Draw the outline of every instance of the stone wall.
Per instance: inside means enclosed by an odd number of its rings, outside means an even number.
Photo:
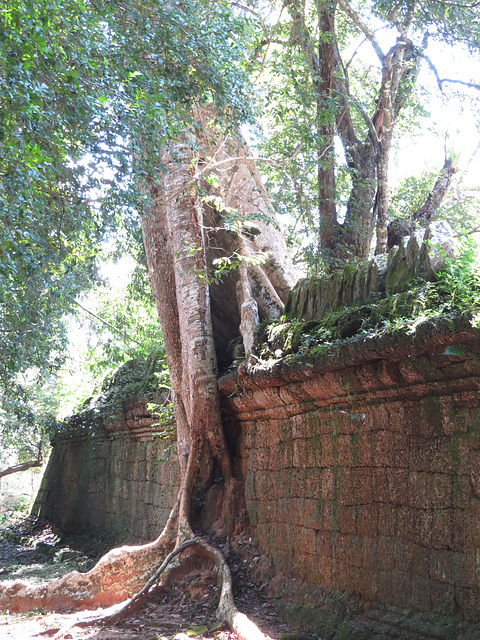
[[[278,572],[306,588],[316,607],[312,593],[347,594],[362,607],[372,607],[381,603],[422,614],[454,616],[478,624],[480,617],[480,333],[466,318],[420,325],[413,336],[405,333],[373,338],[353,338],[316,356],[294,356],[249,370],[244,366],[220,379],[228,432],[235,455],[235,469],[244,479],[248,513],[254,533]],[[163,443],[151,435],[144,406],[132,407],[130,419],[92,438],[73,438],[57,442],[36,505],[36,513],[64,524],[106,528],[133,541],[150,539],[157,535],[171,506],[179,482],[175,462],[161,463]],[[434,637],[458,638],[447,634]]]
[[[127,406],[121,419],[96,426],[95,433],[88,436],[79,434],[56,438],[40,488],[31,514],[57,523],[66,529],[84,527],[94,531],[106,531],[111,537],[120,541],[140,542],[154,539],[163,528],[177,495],[179,484],[178,468],[175,456],[175,442],[160,437],[161,430],[153,424],[157,421],[147,410],[147,400]]]
[[[289,294],[285,309],[287,316],[297,320],[319,320],[329,313],[339,311],[351,306],[357,306],[373,302],[385,294],[393,294],[406,290],[411,282],[416,279],[435,281],[446,260],[454,257],[455,247],[453,232],[449,224],[443,220],[430,223],[425,229],[419,229],[408,236],[401,238],[398,246],[394,246],[387,255],[376,256],[369,261],[361,261],[355,264],[348,265],[328,276],[305,278],[300,280]]]
[[[448,324],[434,329],[427,323],[414,339],[406,335],[385,339],[352,341],[314,362],[278,363],[272,368],[228,376],[221,381],[231,426],[240,436],[237,447],[238,462],[244,476],[248,513],[261,545],[271,553],[274,565],[283,575],[307,584],[347,593],[365,605],[385,603],[416,611],[459,616],[474,623],[480,620],[480,339],[479,331],[452,332]]]

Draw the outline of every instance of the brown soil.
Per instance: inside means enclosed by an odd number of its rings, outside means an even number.
[[[212,573],[207,567],[190,563],[187,575],[176,575],[172,587],[152,590],[146,604],[137,613],[114,626],[94,626],[84,627],[72,626],[76,622],[99,615],[103,610],[70,612],[63,614],[36,611],[28,614],[0,614],[0,639],[49,638],[112,640],[140,640],[208,638],[219,640],[237,640],[233,633],[218,624],[215,613],[218,602],[218,592]],[[21,579],[38,582],[62,575],[74,569],[88,570],[105,549],[108,541],[90,540],[80,535],[64,537],[50,525],[27,520],[15,522],[0,532],[0,582]],[[246,614],[271,638],[277,638],[290,630],[275,613],[272,599],[264,594],[265,586],[251,579],[260,556],[253,543],[247,539],[234,547],[227,539],[215,543],[221,547],[229,562],[234,576],[237,607]]]

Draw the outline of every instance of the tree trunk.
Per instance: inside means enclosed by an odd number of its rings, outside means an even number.
[[[317,139],[318,195],[320,244],[323,249],[332,255],[338,242],[339,228],[337,217],[336,196],[334,129],[335,113],[332,113],[334,77],[335,71],[335,6],[331,7],[321,1],[317,6],[319,37],[318,53],[319,63],[319,76],[314,78],[314,82],[317,107]]]
[[[225,358],[231,341],[242,335],[246,356],[252,350],[255,325],[264,318],[280,318],[289,291],[297,280],[297,274],[290,260],[284,237],[278,227],[269,198],[249,149],[240,134],[221,135],[221,129],[207,124],[213,120],[211,110],[204,108],[197,111],[196,120],[202,124],[202,129],[195,137],[199,148],[196,182],[205,196],[199,199],[198,206],[203,207],[204,225],[207,230],[207,274],[212,275],[215,260],[224,257],[231,258],[239,267],[221,276],[221,282],[211,282],[210,295],[212,303],[212,322],[217,358],[223,365],[229,361]],[[209,173],[216,178],[216,186],[212,186],[205,179]]]
[[[213,114],[204,108],[197,113],[199,123],[205,125],[194,141],[187,137],[161,154],[162,171],[150,184],[152,204],[141,220],[150,280],[162,328],[171,380],[172,396],[178,433],[178,450],[182,479],[179,496],[165,528],[156,541],[137,547],[123,547],[106,554],[88,574],[72,573],[44,585],[30,587],[20,582],[0,589],[0,608],[22,611],[41,606],[53,610],[117,603],[131,596],[152,576],[164,557],[185,540],[193,539],[191,520],[196,500],[203,496],[214,479],[224,483],[224,530],[231,535],[235,529],[234,503],[238,484],[233,477],[220,413],[216,352],[242,333],[246,352],[253,349],[254,332],[259,317],[279,316],[294,276],[283,237],[276,227],[269,200],[246,146],[240,137],[222,137],[220,129],[205,126]],[[242,639],[263,637],[257,627],[238,612],[233,603],[229,570],[219,552],[204,542],[188,546],[209,557],[217,569],[222,585],[219,613]],[[211,271],[217,248],[224,254],[236,256],[239,268],[226,276],[226,283],[210,287]],[[215,305],[217,320],[229,315],[233,317],[216,344],[211,314]],[[216,173],[218,185],[205,196],[207,171]],[[236,219],[231,229],[224,224],[227,212]]]
[[[425,202],[410,218],[415,221],[422,220],[429,221],[431,219],[442,202],[449,188],[453,176],[456,170],[450,158],[447,158],[432,191],[428,196]]]
[[[419,72],[422,49],[413,45],[407,36],[411,24],[414,2],[405,16],[403,25],[397,24],[400,34],[397,42],[386,55],[382,51],[374,32],[370,30],[349,2],[338,0],[338,5],[344,13],[364,34],[371,43],[382,66],[382,79],[375,111],[370,117],[359,103],[350,96],[348,74],[337,49],[337,69],[335,91],[341,107],[337,115],[337,129],[345,150],[348,165],[352,170],[352,189],[347,207],[347,211],[339,244],[345,246],[345,253],[362,258],[368,258],[376,222],[377,234],[376,253],[385,253],[387,246],[388,186],[388,165],[395,123],[412,92]],[[350,110],[352,106],[358,110],[369,130],[363,140],[356,136]],[[422,46],[426,46],[426,39]]]
[[[377,156],[375,147],[368,138],[363,144],[359,142],[355,147],[348,148],[346,153],[348,165],[352,170],[352,187],[348,201],[345,219],[337,250],[345,258],[357,257],[363,259],[368,259],[375,223],[375,208],[374,204],[377,185]]]

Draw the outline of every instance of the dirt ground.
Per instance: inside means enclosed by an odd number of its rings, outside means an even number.
[[[218,591],[210,571],[204,567],[193,567],[186,577],[176,580],[173,588],[153,591],[146,605],[135,614],[114,626],[73,626],[77,622],[99,615],[103,610],[74,612],[59,614],[38,611],[25,614],[0,613],[0,640],[20,640],[31,638],[118,640],[189,640],[197,638],[221,640],[237,640],[233,633],[219,624],[214,615],[218,601]],[[22,519],[11,522],[0,531],[0,582],[22,579],[38,583],[64,574],[74,569],[86,571],[109,546],[108,540],[92,539],[85,535],[63,536],[48,524]],[[265,586],[257,583],[251,578],[253,566],[258,559],[258,554],[252,542],[244,541],[246,553],[237,553],[225,539],[220,545],[229,562],[234,577],[236,602],[239,609],[253,620],[268,637],[278,639],[291,630],[275,613],[273,601],[264,594]]]

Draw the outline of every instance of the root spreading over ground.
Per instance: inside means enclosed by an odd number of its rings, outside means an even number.
[[[196,636],[206,639],[225,640],[237,640],[229,626],[218,621],[217,614],[220,592],[218,576],[209,554],[209,544],[197,539],[184,545],[177,555],[180,562],[168,564],[161,584],[154,584],[134,602],[129,599],[107,608],[99,608],[95,605],[85,608],[53,613],[43,610],[41,614],[7,612],[0,616],[0,637],[7,639],[38,637],[108,640],[147,640],[177,636],[181,640]],[[48,571],[57,571],[76,564],[84,567],[88,560],[84,553],[84,538],[62,539],[49,526],[28,521],[16,522],[15,527],[0,532],[0,580],[6,581],[13,574],[29,575],[30,586]],[[260,554],[253,541],[243,538],[236,545],[224,536],[214,542],[235,572],[235,589],[240,608],[270,637],[277,637],[290,630],[274,613],[273,600],[265,595],[265,584],[259,584],[252,578],[252,569],[256,567]],[[3,582],[3,587],[12,586],[12,582]]]

